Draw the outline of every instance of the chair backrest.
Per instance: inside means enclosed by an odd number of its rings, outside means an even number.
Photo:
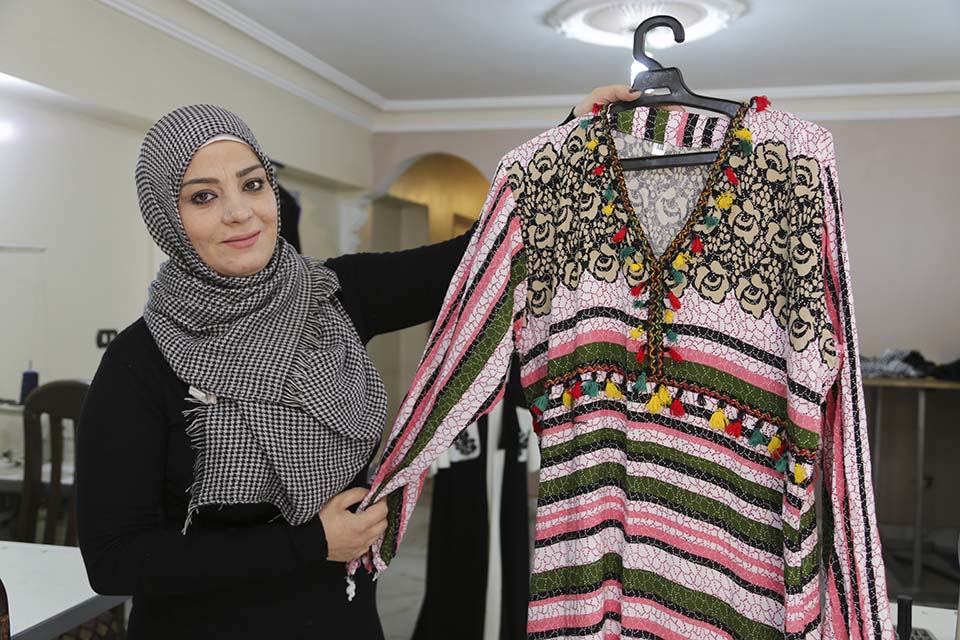
[[[64,451],[63,420],[69,419],[73,421],[74,437],[89,383],[72,380],[63,380],[44,384],[32,391],[26,400],[23,412],[24,428],[24,478],[21,503],[15,535],[16,540],[35,543],[41,505],[47,508],[42,542],[46,544],[63,544],[73,546],[77,544],[74,492],[72,483],[64,487],[62,480]],[[44,482],[42,477],[43,451],[42,415],[48,415],[51,462],[49,482]],[[57,526],[63,516],[66,507],[67,527],[63,541],[56,541]]]
[[[0,640],[10,640],[10,635],[11,633],[10,626],[9,607],[6,592],[1,578],[0,581]]]

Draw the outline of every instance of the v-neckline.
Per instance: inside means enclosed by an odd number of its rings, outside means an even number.
[[[687,213],[684,223],[659,256],[655,252],[635,210],[627,187],[610,120],[610,105],[606,105],[600,114],[604,135],[607,140],[610,157],[609,163],[614,175],[617,192],[648,264],[657,269],[651,269],[650,277],[663,270],[668,262],[672,260],[680,247],[696,225],[702,218],[707,203],[722,172],[722,167],[727,163],[735,132],[740,126],[751,104],[743,103],[737,113],[729,122],[716,159],[710,168],[704,185],[691,211]]]

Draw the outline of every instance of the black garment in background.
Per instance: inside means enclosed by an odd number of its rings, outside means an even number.
[[[439,470],[434,478],[430,521],[425,595],[412,640],[432,640],[456,636],[460,640],[481,640],[484,636],[485,608],[489,561],[489,505],[487,501],[487,448],[488,418],[484,416],[478,421],[479,443],[466,438],[468,431],[462,431],[454,446],[479,448],[479,458],[452,462],[450,467]],[[502,599],[499,637],[503,640],[520,640],[526,637],[527,610],[530,568],[526,460],[520,461],[520,452],[526,449],[527,439],[521,432],[515,409],[526,406],[521,386],[519,360],[514,357],[504,395],[502,427],[499,448],[506,450],[502,482],[499,535],[501,549]]]
[[[231,505],[200,510],[186,536],[181,533],[188,501],[186,492],[193,478],[194,452],[184,431],[187,385],[175,376],[141,319],[122,332],[108,347],[88,394],[78,429],[76,480],[79,540],[91,585],[99,594],[134,595],[128,637],[132,640],[148,638],[188,638],[382,639],[373,584],[363,572],[358,574],[356,599],[347,602],[344,564],[326,561],[327,546],[319,518],[296,528],[285,523],[271,504]],[[343,256],[326,262],[340,277],[341,289],[337,294],[365,344],[376,335],[423,323],[437,316],[447,287],[473,231],[451,241],[402,252]],[[351,486],[363,485],[366,475],[361,472]]]
[[[292,194],[290,194],[278,181],[280,226],[280,236],[295,248],[301,254],[301,248],[298,227],[301,209],[299,204]]]

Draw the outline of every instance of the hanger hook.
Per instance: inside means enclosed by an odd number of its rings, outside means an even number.
[[[645,47],[646,34],[651,30],[659,27],[668,27],[672,29],[675,42],[680,43],[685,40],[685,32],[681,23],[674,17],[667,15],[657,15],[649,18],[640,23],[635,32],[633,55],[635,60],[645,66],[648,70],[663,69],[661,64],[646,54]]]

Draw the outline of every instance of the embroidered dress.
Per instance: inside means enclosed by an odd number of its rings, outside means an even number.
[[[503,157],[478,227],[452,283],[366,502],[387,497],[390,527],[367,559],[382,571],[395,554],[430,463],[500,398],[511,353],[520,352],[523,385],[540,431],[542,460],[528,626],[531,638],[893,638],[875,515],[846,247],[832,140],[829,131],[754,99],[732,119],[642,107],[614,115],[607,107],[538,136]],[[655,146],[669,154],[718,149],[715,164],[624,173],[619,158],[649,155]],[[815,476],[822,478],[825,512],[818,532],[814,487]]]

